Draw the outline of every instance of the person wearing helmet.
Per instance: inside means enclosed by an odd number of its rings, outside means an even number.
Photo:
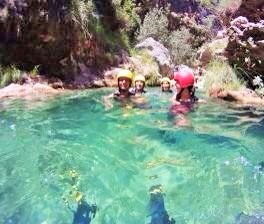
[[[194,74],[192,70],[188,68],[183,68],[178,71],[174,72],[174,76],[173,78],[175,82],[176,92],[176,93],[172,99],[173,103],[170,109],[170,114],[174,117],[177,115],[179,119],[176,121],[177,126],[185,126],[189,125],[189,121],[187,119],[185,115],[192,110],[193,106],[196,101],[197,103],[199,99],[195,96],[195,86],[194,88],[195,79]]]
[[[131,90],[136,96],[140,96],[142,93],[146,93],[145,89],[144,91],[145,83],[145,77],[143,75],[139,74],[140,75],[136,75],[134,79],[134,81],[135,87]]]
[[[170,89],[171,85],[171,81],[168,77],[164,77],[160,80],[161,88],[162,92],[167,92],[172,93],[174,92]]]
[[[110,101],[111,98],[118,99],[116,100],[121,100],[129,98],[134,95],[135,95],[131,90],[130,92],[130,88],[132,84],[133,77],[133,73],[129,70],[125,69],[122,69],[118,72],[117,77],[118,90],[108,96],[104,97],[103,100],[106,107],[107,108],[112,108],[113,106],[113,105]]]
[[[130,88],[132,84],[133,74],[130,70],[123,69],[119,71],[117,75],[118,86],[118,90],[114,93],[114,98],[127,98],[134,94],[130,91]]]
[[[194,102],[198,100],[198,98],[193,94],[195,94],[195,90],[194,85],[195,79],[193,71],[190,69],[186,69],[184,68],[174,73],[174,78],[176,89],[177,92],[175,96],[175,100],[179,102],[184,102],[189,101]]]

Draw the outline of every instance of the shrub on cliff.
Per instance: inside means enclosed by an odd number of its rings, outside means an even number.
[[[167,47],[170,52],[174,64],[185,64],[192,65],[192,60],[196,57],[197,47],[198,46],[197,41],[198,38],[191,33],[190,30],[185,27],[182,27],[176,30],[171,32],[169,29],[169,21],[167,15],[169,10],[160,8],[155,8],[146,15],[142,25],[140,26],[140,30],[139,34],[137,38],[140,41],[145,39],[151,37],[160,42],[166,47]]]
[[[146,79],[146,85],[149,86],[156,86],[158,85],[158,81],[161,75],[159,73],[159,66],[157,62],[156,62],[154,58],[147,50],[143,49],[144,50],[133,50],[132,55],[129,60],[130,60],[131,68],[135,74],[142,74]]]
[[[113,3],[115,7],[117,18],[120,22],[121,30],[125,32],[130,38],[130,40],[133,40],[136,32],[139,27],[140,21],[141,23],[139,15],[137,14],[136,5],[133,0],[113,0]]]
[[[10,67],[3,68],[5,67],[0,67],[0,88],[5,86],[13,82],[18,82],[22,74],[22,72],[14,66],[10,66]]]
[[[193,63],[191,62],[196,56],[196,52],[192,47],[190,43],[192,36],[188,29],[184,28],[181,29],[176,31],[172,32],[169,37],[169,41],[168,43],[170,52],[171,52],[172,61],[176,64],[185,64],[190,65]]]
[[[207,93],[209,93],[213,91],[226,90],[236,90],[240,88],[243,84],[241,80],[238,77],[238,76],[235,71],[228,63],[228,62],[218,60],[214,60],[207,66],[206,71],[204,78],[204,87]]]
[[[167,13],[164,9],[160,8],[154,8],[154,9],[147,13],[141,26],[140,25],[140,30],[139,34],[137,38],[140,42],[141,41],[149,37],[151,37],[158,41],[160,41],[164,44],[168,43],[169,37],[169,31],[168,29],[169,21],[167,17]]]

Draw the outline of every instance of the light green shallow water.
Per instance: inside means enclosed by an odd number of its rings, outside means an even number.
[[[69,173],[73,169],[80,175],[80,180],[75,183],[79,191],[84,193],[88,202],[97,204],[99,210],[91,223],[109,223],[132,224],[149,222],[147,207],[149,200],[149,188],[154,185],[161,184],[165,193],[165,205],[169,215],[175,219],[177,223],[234,223],[237,215],[242,211],[249,214],[262,210],[264,198],[264,176],[257,168],[258,163],[264,160],[263,139],[264,130],[263,111],[239,107],[219,101],[211,102],[198,106],[189,116],[191,127],[185,128],[176,127],[173,120],[168,116],[169,106],[169,96],[160,94],[158,89],[151,90],[147,95],[149,102],[148,108],[122,107],[116,103],[113,109],[106,111],[100,97],[112,91],[103,89],[79,92],[43,101],[27,102],[19,100],[8,102],[0,102],[0,223],[4,223],[9,216],[14,223],[55,223],[72,223],[73,214],[61,198],[67,198],[71,207],[75,209],[76,205],[70,194],[72,184]]]

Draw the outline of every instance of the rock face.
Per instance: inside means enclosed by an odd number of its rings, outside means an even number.
[[[237,11],[233,13],[233,20],[230,27],[227,31],[227,34],[229,38],[229,42],[226,51],[226,55],[231,63],[236,66],[241,73],[245,77],[249,87],[255,88],[253,81],[257,76],[264,80],[264,0],[242,0],[241,4]]]
[[[242,0],[242,2],[240,6],[237,11],[233,14],[233,18],[235,18],[241,16],[247,17],[249,21],[253,22],[257,22],[264,19],[264,0]]]
[[[152,38],[147,38],[147,39],[140,43],[136,45],[136,48],[139,49],[145,49],[149,50],[151,55],[154,57],[158,64],[160,69],[160,74],[164,75],[165,76],[170,76],[172,73],[172,63],[168,49],[166,48],[160,43],[156,41]]]
[[[2,0],[0,3],[0,41],[1,53],[0,58],[1,64],[8,65],[13,64],[24,70],[31,70],[34,66],[39,65],[40,73],[58,77],[66,81],[70,81],[75,75],[79,76],[81,69],[80,64],[85,64],[86,67],[95,68],[102,71],[106,66],[118,64],[121,57],[114,57],[120,53],[123,46],[122,41],[118,39],[119,35],[117,35],[116,41],[110,44],[104,39],[106,35],[105,33],[99,35],[95,30],[92,21],[96,20],[97,27],[99,23],[108,33],[114,32],[118,34],[118,24],[116,21],[115,13],[111,1],[51,1],[41,0],[37,1],[25,0]],[[100,15],[96,16],[93,11],[94,6]]]
[[[264,23],[263,19],[258,22],[249,22],[247,18],[241,16],[231,21],[231,25],[227,31],[228,36],[229,38],[229,42],[226,49],[226,55],[230,62],[234,65],[243,73],[250,74],[247,81],[248,81],[249,86],[254,87],[252,82],[255,76],[260,76],[263,80],[264,70]]]
[[[203,46],[200,50],[200,54],[199,61],[200,61],[202,66],[204,66],[208,64],[211,60],[216,59],[223,58],[225,54],[225,50],[227,46],[228,42],[228,37],[223,37],[225,38],[217,39],[215,40],[210,43]]]

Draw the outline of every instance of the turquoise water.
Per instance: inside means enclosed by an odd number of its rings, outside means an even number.
[[[52,99],[29,101],[20,100],[0,102],[0,223],[38,223],[45,224],[72,223],[73,212],[76,208],[76,191],[82,192],[89,203],[96,203],[99,209],[91,224],[118,223],[122,224],[149,223],[151,218],[148,216],[149,190],[151,186],[161,184],[164,192],[165,205],[168,213],[178,223],[234,223],[238,214],[242,212],[252,214],[257,211],[263,211],[264,191],[264,176],[258,164],[264,160],[263,140],[264,130],[264,111],[248,107],[240,107],[220,101],[209,101],[196,107],[188,116],[189,127],[179,127],[175,125],[175,118],[168,116],[170,95],[161,94],[158,89],[150,90],[147,95],[148,101],[146,105],[137,106],[130,103],[120,105],[115,101],[113,109],[105,110],[101,97],[112,91],[108,89],[75,92]],[[71,171],[77,173],[75,178],[71,175]]]

